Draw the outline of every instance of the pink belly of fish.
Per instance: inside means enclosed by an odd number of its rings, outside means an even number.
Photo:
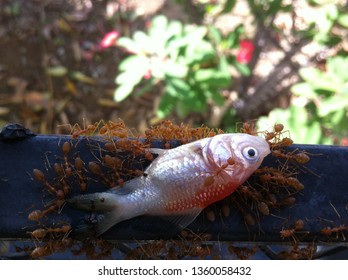
[[[197,192],[195,196],[186,198],[185,197],[181,197],[177,199],[168,201],[165,206],[165,210],[168,212],[179,212],[187,210],[194,208],[204,208],[215,202],[223,199],[232,193],[238,186],[232,183],[228,184],[210,186]]]

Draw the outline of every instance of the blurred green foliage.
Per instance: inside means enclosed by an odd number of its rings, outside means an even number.
[[[296,84],[292,87],[292,91],[296,98],[294,103],[287,109],[274,109],[267,118],[260,118],[259,123],[261,125],[268,122],[280,122],[286,126],[291,132],[291,136],[296,142],[301,143],[338,144],[344,137],[348,136],[347,126],[348,122],[348,56],[336,56],[328,59],[326,63],[324,72],[314,67],[302,68],[300,72],[303,82]]]
[[[310,39],[312,39],[321,44],[328,47],[336,45],[342,41],[342,33],[338,32],[340,26],[341,27],[346,28],[348,25],[347,11],[347,7],[339,5],[340,1],[336,1],[312,0],[311,3],[318,8],[315,14],[311,18],[310,24],[308,29],[303,32]]]
[[[117,88],[115,92],[114,99],[119,102],[128,97],[131,93],[137,96],[149,91],[156,86],[160,87],[163,91],[157,113],[160,118],[166,117],[175,109],[177,114],[181,117],[185,117],[191,112],[206,112],[209,101],[221,106],[225,102],[218,90],[229,87],[231,83],[230,65],[233,65],[245,75],[249,74],[248,67],[237,62],[234,56],[229,51],[238,46],[239,36],[242,32],[242,27],[237,27],[235,31],[224,36],[219,29],[214,27],[187,25],[177,21],[169,21],[165,16],[157,16],[151,22],[147,32],[137,31],[133,34],[132,38],[124,37],[119,38],[117,42],[118,46],[123,48],[131,54],[119,64],[120,73],[116,78]],[[135,89],[139,85],[137,91]]]
[[[293,101],[287,109],[275,109],[270,113],[268,117],[261,117],[258,122],[261,127],[266,123],[282,122],[291,132],[291,136],[294,141],[298,143],[321,144],[340,144],[348,135],[348,60],[347,53],[343,52],[328,57],[321,70],[319,65],[300,69],[299,74],[303,81],[292,86],[291,90],[294,95]],[[336,47],[343,43],[348,25],[347,6],[339,5],[339,1],[313,0],[309,2],[318,9],[316,14],[312,16],[312,20],[307,29],[301,32],[303,36],[318,43],[328,50],[332,47]]]
[[[248,76],[252,74],[248,64],[238,63],[236,55],[240,47],[239,43],[246,38],[244,21],[232,31],[226,33],[215,27],[214,21],[218,16],[233,11],[237,1],[229,0],[212,1],[206,0],[198,0],[192,3],[199,7],[200,16],[206,20],[199,24],[187,24],[177,21],[169,21],[165,16],[158,16],[152,19],[148,28],[144,31],[136,30],[131,37],[122,37],[118,39],[117,46],[124,49],[127,55],[119,66],[119,73],[116,79],[117,87],[113,97],[118,103],[130,96],[137,97],[147,92],[160,98],[156,117],[163,118],[175,115],[183,119],[193,111],[209,117],[209,109],[213,106],[222,108],[227,103],[226,91],[237,91],[234,81],[241,76]],[[282,123],[290,130],[294,141],[302,143],[319,143],[326,144],[339,143],[348,134],[346,126],[347,120],[348,95],[347,90],[348,74],[346,53],[337,51],[330,54],[322,70],[315,65],[298,71],[302,81],[292,87],[293,98],[288,109],[273,109],[267,117],[262,117],[258,123],[267,123],[271,126],[275,122]],[[275,0],[244,1],[253,17],[253,24],[256,31],[258,26],[274,31],[278,39],[288,41],[288,35],[294,43],[300,41],[315,42],[326,50],[342,50],[342,43],[347,43],[346,30],[348,26],[347,5],[337,0],[311,0],[304,4],[316,9],[314,13],[300,14],[296,7],[286,1]],[[278,15],[292,15],[293,27],[290,34],[286,34],[279,25],[274,24],[274,20]],[[229,123],[240,121],[233,106],[229,105],[221,120],[229,119]],[[185,6],[187,1],[178,1]],[[253,57],[255,62],[259,57]],[[237,101],[242,95],[238,94]]]

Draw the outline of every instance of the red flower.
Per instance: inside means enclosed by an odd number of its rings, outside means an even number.
[[[249,40],[242,40],[244,41],[240,41],[240,47],[236,57],[237,61],[243,64],[246,64],[250,62],[252,58],[255,47],[253,43]]]
[[[146,80],[150,79],[152,77],[152,73],[151,69],[148,69],[144,75],[143,78]]]
[[[151,27],[152,23],[151,21],[146,21],[145,24],[146,28],[149,29]]]
[[[341,140],[341,145],[344,146],[348,146],[348,137],[347,139],[346,137]]]
[[[110,46],[115,46],[117,40],[120,35],[117,31],[112,31],[107,33],[106,33],[104,37],[100,43],[100,47],[104,49],[107,48],[112,47]]]

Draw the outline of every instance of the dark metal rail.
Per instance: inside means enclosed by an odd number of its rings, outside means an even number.
[[[302,149],[313,155],[306,167],[310,172],[301,173],[298,177],[306,188],[296,196],[297,202],[291,207],[285,207],[273,212],[272,215],[261,217],[258,223],[254,226],[247,226],[239,212],[232,209],[231,216],[224,218],[217,217],[216,222],[209,222],[202,213],[188,228],[194,232],[212,234],[212,240],[249,242],[251,241],[271,243],[285,241],[280,236],[279,231],[283,228],[289,228],[295,220],[302,219],[305,223],[303,230],[302,241],[310,242],[341,243],[347,244],[346,237],[348,222],[348,147],[308,145],[292,145],[291,149]],[[31,135],[29,131],[18,131],[14,134],[6,135],[2,134],[0,142],[0,239],[15,239],[30,238],[28,232],[37,227],[38,223],[29,221],[28,214],[35,209],[44,209],[44,204],[51,198],[43,190],[43,185],[32,179],[32,169],[37,168],[43,171],[49,179],[54,180],[54,173],[49,165],[62,156],[61,145],[64,141],[70,141],[74,146],[73,155],[78,153],[85,162],[96,160],[99,140],[93,137],[74,140],[69,136],[45,135]],[[103,237],[112,240],[127,240],[134,239],[141,240],[154,239],[171,236],[172,232],[163,232],[164,228],[171,228],[166,223],[157,217],[139,217],[120,223],[107,232]],[[62,212],[50,216],[51,222],[56,223],[65,221],[75,225],[87,214],[64,205]],[[103,184],[93,181],[89,186],[89,192],[106,190]],[[328,237],[320,232],[324,227],[337,228],[342,227]],[[275,165],[274,158],[269,157],[264,160],[267,165]],[[162,144],[154,142],[154,146]],[[44,218],[43,223],[47,222]]]

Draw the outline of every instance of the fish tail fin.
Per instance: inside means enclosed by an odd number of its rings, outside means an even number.
[[[112,211],[109,211],[100,216],[97,224],[95,228],[95,229],[97,236],[99,236],[105,232],[113,226],[118,223],[124,220],[124,219],[118,210],[119,209],[116,209]]]
[[[82,210],[92,212],[99,212],[100,214],[84,221],[75,227],[76,235],[81,236],[95,237],[102,234],[116,224],[127,219],[132,218],[126,204],[122,202],[121,197],[132,193],[137,187],[140,179],[136,178],[127,182],[123,187],[117,187],[105,192],[81,195],[73,197],[67,201],[70,206]]]
[[[76,239],[95,238],[102,234],[116,224],[124,220],[124,211],[121,205],[117,205],[117,199],[112,197],[112,203],[107,201],[108,196],[112,195],[115,196],[115,195],[108,193],[101,193],[92,195],[80,196],[75,198],[68,203],[76,208],[83,210],[94,212],[98,212],[102,214],[92,213],[82,221],[73,228]],[[103,202],[100,201],[101,198]]]
[[[104,212],[111,211],[115,210],[123,202],[120,202],[120,198],[128,195],[136,191],[138,187],[141,182],[138,181],[142,178],[138,177],[125,182],[124,186],[120,187],[116,187],[111,189],[106,192],[100,192],[96,193],[86,194],[75,196],[67,200],[67,203],[74,208],[86,211]]]
[[[123,220],[118,213],[116,208],[115,210],[107,212],[103,214],[99,214],[91,218],[88,218],[82,221],[74,227],[73,232],[74,237],[78,240],[83,240],[87,238],[96,238],[105,232],[113,226]]]

